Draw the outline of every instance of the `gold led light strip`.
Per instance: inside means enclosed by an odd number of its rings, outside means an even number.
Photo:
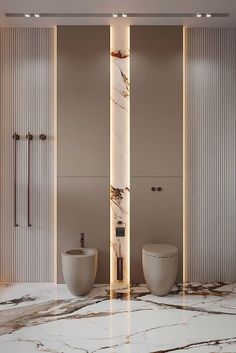
[[[129,286],[130,280],[130,28],[124,22],[119,22],[110,27],[110,284],[115,288],[121,286]]]
[[[187,267],[188,269],[187,258],[187,231],[188,227],[187,222],[187,109],[186,92],[187,88],[186,77],[187,52],[187,31],[186,27],[183,27],[183,281],[186,282],[188,281],[188,274]]]
[[[54,259],[54,282],[57,283],[57,250],[58,252],[57,245],[57,27],[54,27],[53,32],[54,42],[54,46],[53,50],[54,54],[54,90],[53,94],[54,98],[54,139],[54,190],[54,255],[53,253]]]

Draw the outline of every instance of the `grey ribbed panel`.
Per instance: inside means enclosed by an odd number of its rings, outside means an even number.
[[[0,282],[28,281],[53,281],[54,241],[54,151],[54,79],[54,30],[47,28],[1,28],[0,33],[0,180],[0,190],[1,194],[0,207]],[[19,226],[14,229],[13,218],[13,143],[12,136],[15,131],[20,135],[17,154],[17,219]],[[27,228],[27,146],[26,135],[29,130],[33,135],[31,146],[31,228]],[[43,141],[38,138],[40,133],[47,134],[47,140]]]
[[[187,102],[188,136],[188,220],[189,224],[188,231],[188,252],[189,256],[188,263],[189,280],[214,281],[236,281],[236,189],[235,185],[236,181],[236,79],[236,29],[215,28],[209,29],[192,28],[187,30]]]

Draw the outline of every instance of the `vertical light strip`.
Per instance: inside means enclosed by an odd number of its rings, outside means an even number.
[[[128,26],[127,29],[127,39],[128,49],[129,55],[127,59],[127,69],[129,84],[129,93],[127,105],[128,107],[128,112],[127,116],[128,120],[127,126],[128,125],[127,137],[128,141],[127,142],[128,146],[127,151],[127,177],[129,188],[130,191],[130,94],[131,90],[130,81],[130,26]],[[129,191],[127,202],[128,209],[127,226],[127,284],[130,285],[130,193]]]
[[[54,281],[56,284],[57,280],[57,27],[55,27],[54,30],[53,34],[54,38],[54,85],[53,89],[54,93],[54,255],[53,253],[54,259]]]
[[[183,27],[183,282],[188,282],[187,267],[187,114],[186,87],[186,71],[187,49],[187,31],[186,27]]]
[[[113,116],[113,106],[111,98],[112,89],[113,81],[113,72],[112,68],[111,51],[112,46],[113,30],[112,26],[110,26],[110,184],[111,186],[111,182],[113,167],[112,159],[113,153],[113,141],[112,136]],[[113,271],[112,267],[113,261],[113,252],[111,248],[111,246],[113,239],[113,213],[111,207],[111,194],[110,197],[110,284],[112,284],[114,280],[113,277]]]
[[[130,281],[130,31],[129,26],[122,21],[110,27],[110,284],[115,286],[124,285],[129,285]],[[122,256],[123,262],[123,280],[117,280],[117,258]],[[116,227],[125,228],[125,236],[116,237]]]

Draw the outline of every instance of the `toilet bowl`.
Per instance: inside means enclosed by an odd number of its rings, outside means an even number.
[[[91,290],[93,286],[96,277],[97,269],[97,262],[98,250],[91,248],[79,248],[62,252],[62,270],[65,282],[69,290],[72,294],[76,296],[80,296],[88,294]]]
[[[178,266],[178,249],[174,246],[167,244],[148,244],[142,247],[142,262],[144,275],[147,286],[152,294],[159,296],[163,296],[168,294],[172,288],[175,283],[177,274]]]

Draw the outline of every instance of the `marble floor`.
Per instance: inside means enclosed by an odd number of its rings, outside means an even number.
[[[189,353],[236,352],[236,284],[215,283],[211,284],[191,283],[184,286],[180,285],[174,287],[170,295],[165,297],[157,297],[150,295],[145,285],[132,286],[129,295],[126,289],[110,292],[109,287],[105,285],[97,285],[87,297],[73,297],[68,291],[64,285],[58,285],[44,284],[14,284],[7,286],[0,286],[0,353],[24,353],[39,352],[62,353],[162,353],[166,352],[183,353]]]

